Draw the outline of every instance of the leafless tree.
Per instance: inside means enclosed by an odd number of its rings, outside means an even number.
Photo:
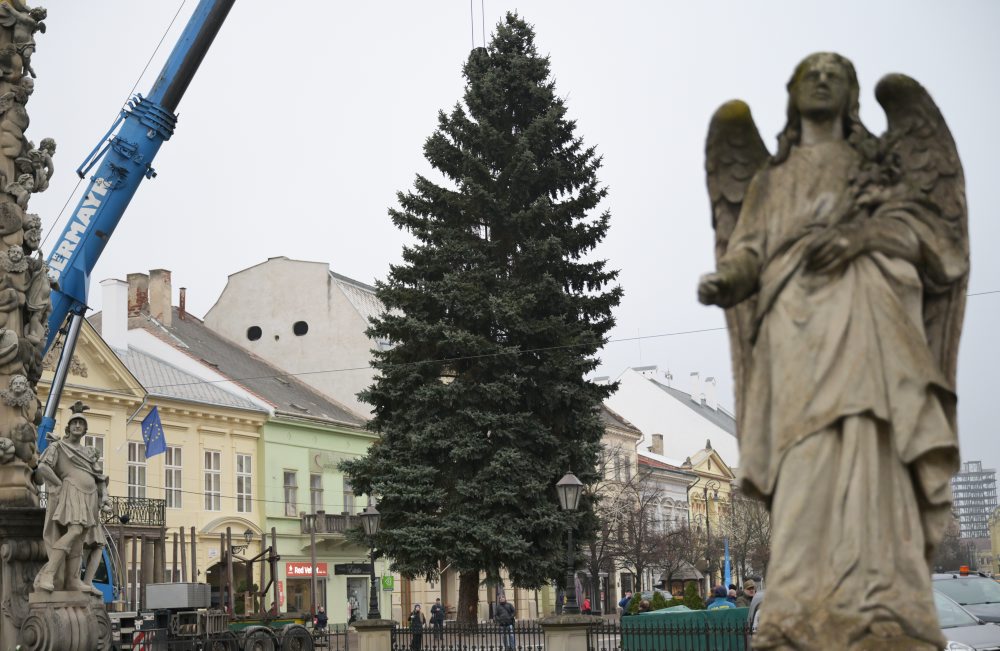
[[[722,534],[729,539],[730,557],[737,576],[743,578],[757,574],[765,576],[770,559],[770,540],[771,534],[769,514],[764,504],[759,500],[739,492],[734,492],[728,509],[721,522]]]

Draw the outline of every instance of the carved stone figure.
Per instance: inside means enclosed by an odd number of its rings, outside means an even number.
[[[8,3],[0,3],[0,26],[12,28],[9,34],[12,42],[23,62],[23,71],[29,73],[31,77],[37,76],[29,63],[35,49],[34,33],[39,32],[45,33],[46,27],[42,21],[47,17],[47,10],[43,7],[29,8],[24,2],[16,1]]]
[[[82,412],[88,408],[78,401],[72,408],[73,414],[66,427],[66,437],[50,443],[40,458],[36,474],[47,487],[49,496],[43,535],[48,561],[36,578],[34,584],[36,588],[47,592],[60,591],[76,591],[98,595],[102,594],[91,583],[99,566],[105,541],[100,526],[100,513],[102,508],[108,508],[109,500],[106,490],[107,479],[95,448],[83,444],[82,439],[89,427]],[[86,570],[82,581],[77,571],[86,560]]]
[[[876,96],[888,115],[888,131],[877,139],[859,121],[859,88],[853,64],[837,54],[818,53],[799,63],[788,85],[788,119],[773,157],[766,150],[745,104],[731,101],[716,112],[708,133],[706,166],[716,234],[717,271],[700,279],[699,300],[726,308],[733,353],[743,489],[764,499],[772,515],[772,561],[767,579],[767,600],[754,641],[755,649],[940,649],[946,644],[937,625],[928,563],[951,515],[950,477],[958,468],[955,379],[957,353],[969,268],[964,176],[950,132],[931,97],[915,80],[889,74],[877,85]]]
[[[16,158],[16,165],[19,172],[31,174],[34,182],[33,192],[41,192],[48,188],[49,181],[54,173],[53,157],[56,150],[56,142],[51,138],[44,138],[36,149],[30,140],[27,144],[27,151],[20,157]]]

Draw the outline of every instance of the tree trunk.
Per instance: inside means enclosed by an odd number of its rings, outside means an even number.
[[[457,621],[461,623],[476,623],[478,619],[478,599],[480,579],[478,571],[466,571],[459,574],[459,599],[457,615]]]

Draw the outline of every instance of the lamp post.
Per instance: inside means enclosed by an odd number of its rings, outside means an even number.
[[[560,506],[564,511],[575,511],[578,506],[583,487],[583,483],[569,471],[556,485]],[[567,568],[566,601],[562,612],[569,614],[579,614],[580,610],[576,598],[575,579],[574,575],[572,527],[568,527]]]
[[[706,557],[708,566],[709,582],[711,584],[714,577],[712,569],[712,548],[709,506],[708,500],[709,490],[713,490],[713,501],[718,501],[718,489],[720,485],[716,480],[707,480],[703,486],[703,495],[705,506],[706,535],[707,539]],[[711,585],[709,586],[709,592],[711,589]]]
[[[249,528],[245,530],[243,537],[247,544],[241,545],[231,545],[230,554],[236,555],[244,553],[253,541],[255,536],[254,532]]]
[[[370,583],[370,597],[368,613],[368,619],[381,619],[378,602],[377,585],[377,580],[375,572],[374,557],[374,541],[375,537],[378,532],[380,523],[380,515],[374,505],[369,505],[366,509],[360,516],[365,532],[369,539],[370,547],[371,570]]]

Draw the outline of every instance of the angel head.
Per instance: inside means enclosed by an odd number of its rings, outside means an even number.
[[[800,142],[802,129],[802,118],[823,119],[838,118],[842,121],[844,136],[854,148],[868,147],[875,139],[861,122],[859,111],[860,88],[853,64],[846,58],[836,53],[820,52],[808,56],[799,63],[787,85],[788,95],[787,122],[778,139],[778,150],[774,157],[774,163],[784,162],[793,146]],[[874,154],[864,150],[865,158]]]
[[[38,148],[39,150],[47,152],[50,156],[55,154],[56,150],[56,143],[54,139],[46,137],[42,139],[40,143]]]

